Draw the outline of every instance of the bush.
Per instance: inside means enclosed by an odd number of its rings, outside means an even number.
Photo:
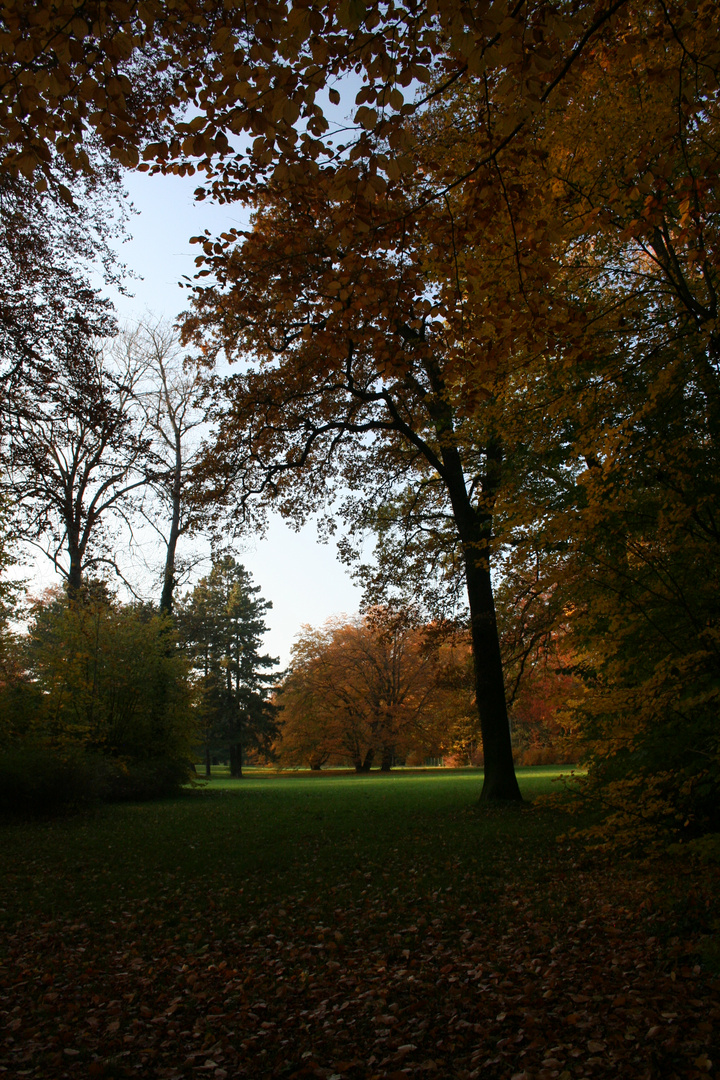
[[[101,783],[94,763],[89,756],[77,751],[61,754],[42,747],[13,747],[0,752],[0,812],[20,816],[54,813],[88,804],[98,799]]]
[[[104,758],[103,763],[104,774],[99,793],[103,801],[139,801],[172,796],[179,794],[183,786],[189,779],[192,771],[189,763],[165,758],[159,758],[133,762],[125,762]]]
[[[56,750],[40,746],[7,748],[0,753],[0,814],[22,817],[55,814],[75,810],[102,801],[146,800],[177,795],[191,774],[190,763],[161,758],[135,762],[126,762],[79,750]]]

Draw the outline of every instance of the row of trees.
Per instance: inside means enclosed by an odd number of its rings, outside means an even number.
[[[358,773],[368,772],[373,765],[387,772],[395,764],[418,765],[438,757],[453,765],[483,764],[483,755],[475,699],[471,640],[467,629],[458,624],[422,623],[416,609],[376,607],[355,618],[335,617],[319,628],[305,627],[294,644],[290,668],[276,695],[278,735],[274,745],[275,758],[284,766],[353,766]],[[567,702],[580,688],[556,655],[525,657],[525,670],[509,700],[515,760],[525,764],[576,762],[584,752],[574,728]],[[511,666],[507,641],[503,653]]]
[[[423,757],[441,754],[472,701],[467,685],[467,648],[453,647],[448,635],[419,626],[409,613],[376,609],[356,621],[332,620],[319,629],[305,628],[294,645],[291,669],[279,695],[281,738],[278,749],[281,762],[308,765],[312,768],[351,762],[357,772],[368,772],[374,763],[385,771],[415,752]]]
[[[179,538],[198,529],[198,512],[187,495],[193,463],[199,454],[200,433],[207,411],[198,400],[197,377],[185,370],[175,334],[159,323],[134,328],[99,339],[93,330],[79,334],[65,355],[46,354],[37,380],[7,372],[0,430],[4,469],[0,490],[7,510],[5,524],[9,536],[45,553],[72,591],[78,592],[84,579],[105,569],[124,578],[129,567],[117,558],[118,549],[141,548],[144,528],[164,550],[160,572],[159,605],[163,612],[171,611],[175,586],[189,567],[178,550]]]

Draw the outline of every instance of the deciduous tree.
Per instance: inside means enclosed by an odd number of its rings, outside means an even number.
[[[319,768],[326,762],[337,764],[351,761],[357,772],[368,772],[374,762],[387,772],[397,756],[403,760],[412,749],[428,756],[450,741],[448,718],[443,710],[456,659],[447,649],[443,653],[437,629],[420,626],[409,610],[376,609],[350,623],[340,618],[328,621],[319,631],[307,626],[294,645],[290,672],[279,695],[281,739],[278,745],[281,760]]]
[[[442,203],[410,237],[402,221],[340,249],[334,239],[336,205],[318,179],[314,201],[288,200],[273,191],[240,245],[209,258],[226,288],[200,290],[187,330],[210,351],[222,345],[231,359],[254,353],[263,359],[258,370],[226,381],[227,404],[214,461],[223,480],[238,478],[240,501],[249,506],[254,495],[272,495],[289,514],[300,514],[315,507],[338,477],[352,489],[364,490],[372,506],[405,489],[412,510],[443,524],[465,577],[476,661],[477,696],[485,750],[484,799],[518,799],[520,795],[514,773],[491,580],[493,522],[502,481],[504,449],[500,425],[505,364],[500,350],[485,366],[485,386],[469,388],[458,363],[466,351],[466,331],[440,318],[444,307],[437,294],[454,287],[455,261],[444,262],[453,232],[453,206]],[[488,258],[476,272],[473,291],[486,291],[502,272],[507,303],[519,286],[507,276],[506,263],[513,267],[513,235],[506,218],[498,218],[486,236]],[[487,347],[468,343],[473,356]]]
[[[150,439],[144,466],[148,483],[159,499],[159,507],[146,500],[143,513],[161,539],[165,555],[162,576],[160,610],[168,613],[172,610],[174,592],[178,582],[178,541],[200,528],[203,512],[192,501],[193,469],[200,457],[202,433],[207,437],[208,408],[202,403],[203,392],[197,371],[187,368],[174,329],[159,322],[141,325],[124,333],[129,353],[134,356],[142,375],[136,394]]]
[[[37,398],[60,369],[93,338],[113,334],[115,327],[112,306],[90,282],[92,274],[102,273],[106,281],[119,285],[123,271],[111,246],[112,238],[123,231],[122,195],[116,168],[98,161],[94,177],[84,180],[67,176],[75,195],[73,205],[67,205],[52,192],[38,193],[27,180],[0,175],[0,383],[3,393],[2,418],[10,405],[21,407],[26,396]]]
[[[32,682],[40,691],[32,727],[25,735],[60,749],[73,745],[132,762],[162,759],[187,766],[195,736],[186,680],[187,665],[179,649],[169,649],[167,620],[149,611],[117,603],[101,583],[89,581],[71,601],[59,589],[38,600],[33,606],[25,656]]]
[[[566,78],[588,45],[616,15],[636,6],[617,0],[602,6],[583,2],[570,11],[543,0],[530,4],[484,5],[471,11],[459,3],[415,5],[349,4],[333,0],[311,1],[288,12],[284,4],[268,2],[250,8],[220,8],[210,0],[183,0],[171,8],[151,2],[135,9],[115,0],[97,0],[79,9],[61,4],[37,14],[16,0],[5,9],[0,71],[5,90],[1,115],[5,169],[29,174],[48,165],[48,147],[55,146],[76,168],[88,168],[83,144],[94,131],[124,164],[137,164],[139,151],[159,124],[161,137],[146,148],[146,157],[172,169],[206,168],[214,190],[224,198],[274,169],[276,179],[299,183],[321,163],[338,165],[338,187],[356,183],[355,160],[377,156],[377,139],[391,139],[391,149],[402,154],[408,145],[403,133],[403,118],[415,110],[402,93],[413,81],[425,83],[437,75],[430,99],[468,75],[487,76],[489,92],[495,91],[500,71],[513,87],[512,103],[484,150],[488,161],[509,142]],[[324,89],[339,99],[334,80],[351,70],[362,74],[366,83],[357,99],[352,157],[339,155],[318,97]],[[228,140],[246,131],[255,139],[248,155],[235,152]],[[392,177],[403,163],[380,161],[374,167]],[[189,119],[180,110],[192,102],[195,115]],[[471,176],[481,165],[470,162],[467,172]],[[175,121],[174,130],[162,129],[169,118]]]
[[[40,548],[64,577],[71,592],[79,591],[85,572],[103,565],[117,567],[107,535],[108,522],[129,524],[129,500],[146,481],[139,466],[147,445],[142,434],[135,428],[133,411],[135,386],[140,374],[132,359],[123,367],[113,364],[101,343],[83,336],[77,346],[65,357],[62,365],[48,372],[44,386],[31,386],[8,402],[3,438],[6,469],[3,479],[3,493],[13,511],[13,528],[21,539]]]

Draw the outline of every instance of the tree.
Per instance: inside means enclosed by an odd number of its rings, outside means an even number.
[[[386,7],[375,0],[361,7],[316,0],[295,9],[289,18],[285,6],[268,2],[250,9],[220,8],[210,0],[183,0],[171,8],[150,4],[131,9],[116,0],[95,0],[81,9],[60,4],[38,18],[17,0],[5,8],[0,73],[6,89],[0,114],[5,170],[27,174],[48,170],[48,149],[55,146],[74,168],[87,168],[85,145],[94,133],[124,165],[135,165],[147,138],[159,139],[146,147],[144,156],[176,171],[205,167],[223,196],[276,166],[275,175],[299,183],[318,160],[338,164],[340,186],[353,178],[354,160],[376,154],[374,135],[393,138],[393,150],[406,150],[402,121],[413,110],[401,92],[414,81],[429,82],[435,64],[439,83],[435,96],[469,73],[488,76],[491,91],[499,67],[513,84],[512,114],[487,147],[490,157],[511,140],[572,69],[586,47],[619,11],[636,7],[620,0],[601,8],[587,2],[560,14],[551,3],[483,7],[481,17],[456,1],[442,5]],[[343,72],[360,71],[366,79],[355,120],[355,157],[339,159],[318,95]],[[251,132],[255,141],[248,155],[234,153],[228,139],[241,132]],[[181,111],[190,102],[196,115],[188,120]],[[221,159],[217,177],[212,177],[213,161]],[[397,166],[379,163],[392,176]],[[340,98],[333,84],[329,97]]]
[[[76,349],[63,358],[63,363],[48,371],[44,386],[28,386],[24,395],[9,400],[3,437],[6,472],[3,478],[3,494],[13,509],[13,527],[17,536],[43,550],[66,580],[70,593],[78,593],[87,570],[106,564],[118,569],[107,542],[108,521],[129,524],[129,500],[146,481],[138,467],[147,445],[133,423],[134,392],[140,372],[131,359],[123,366],[114,366],[101,343],[83,336]]]
[[[649,397],[596,414],[609,381],[630,379],[653,358],[659,340],[705,334],[691,374],[714,394],[716,285],[717,5],[611,2],[559,8],[555,4],[402,6],[313,4],[287,12],[271,5],[229,12],[177,5],[167,14],[147,5],[138,15],[111,4],[97,6],[98,19],[84,27],[51,15],[52,55],[43,29],[12,7],[7,14],[7,168],[21,168],[21,144],[46,146],[64,132],[60,151],[71,159],[83,137],[78,117],[89,117],[119,154],[134,160],[143,113],[126,110],[123,63],[142,63],[142,49],[161,47],[173,87],[160,123],[182,102],[193,99],[198,115],[183,119],[145,150],[147,167],[188,171],[199,165],[206,175],[201,194],[223,199],[292,201],[312,215],[319,181],[330,211],[323,233],[365,296],[374,277],[354,276],[350,255],[371,240],[398,262],[405,249],[393,236],[407,235],[409,252],[435,245],[423,293],[457,347],[442,370],[463,418],[474,414],[483,431],[477,445],[500,445],[507,477],[523,474],[528,482],[507,487],[522,497],[514,511],[514,543],[530,530],[543,469],[552,470],[566,505],[592,527],[579,478],[585,459],[602,469],[634,423],[641,427],[652,396],[687,368],[669,361],[640,382]],[[332,81],[352,68],[363,78],[349,132],[339,138],[316,98]],[[229,283],[237,234],[202,238],[209,269]],[[496,219],[509,229],[499,274],[485,274]],[[77,64],[106,109],[89,112],[76,88]],[[494,529],[510,504],[501,490],[493,505]],[[247,155],[230,142],[249,129],[255,137]],[[693,510],[704,522],[709,502],[696,486]],[[412,105],[402,92],[414,81],[425,87]],[[486,414],[487,396],[502,400],[501,417]],[[378,272],[392,280],[398,265],[384,260]],[[342,79],[329,90],[332,101],[349,91]],[[400,325],[418,332],[402,301]],[[119,67],[107,36],[121,43]],[[57,100],[48,66],[65,92]],[[548,543],[573,543],[566,530]],[[34,170],[33,150],[22,166]],[[106,44],[110,63],[99,68]],[[673,514],[684,506],[668,498]],[[37,108],[27,123],[22,109]],[[296,248],[294,259],[313,253]]]
[[[180,632],[189,654],[196,676],[201,682],[201,708],[206,718],[206,754],[209,760],[211,741],[226,748],[229,754],[232,776],[241,776],[244,754],[250,746],[267,752],[274,730],[273,709],[267,695],[275,677],[269,671],[278,661],[260,651],[262,637],[266,629],[264,617],[272,605],[259,596],[260,588],[251,584],[251,575],[229,555],[215,562],[210,573],[199,581],[178,612]]]
[[[278,748],[282,760],[319,767],[326,762],[337,764],[350,760],[358,773],[369,772],[373,763],[378,762],[382,771],[389,771],[396,757],[403,759],[412,750],[432,754],[448,739],[448,732],[438,724],[448,685],[448,671],[454,659],[442,654],[438,633],[419,625],[410,611],[377,609],[354,621],[330,620],[319,631],[307,626],[294,645],[291,668],[279,695],[281,739]]]
[[[97,164],[97,177],[87,181],[67,180],[74,186],[74,204],[70,207],[51,192],[39,194],[27,180],[0,175],[0,381],[3,389],[3,413],[7,397],[21,400],[29,387],[39,393],[49,374],[93,337],[104,337],[115,331],[111,305],[90,282],[91,273],[101,270],[107,282],[119,284],[121,269],[108,243],[115,234],[122,233],[121,193],[115,169]]]
[[[27,736],[56,748],[73,747],[86,749],[128,762],[165,761],[187,767],[194,739],[193,720],[189,705],[185,661],[179,649],[167,649],[168,628],[165,618],[135,605],[120,605],[100,582],[86,581],[72,600],[56,589],[33,604],[25,654],[29,675],[40,692],[33,724]]]
[[[247,357],[251,351],[261,358],[260,370],[226,380],[227,403],[214,460],[223,482],[236,477],[243,506],[255,496],[272,495],[286,512],[298,515],[314,507],[337,477],[352,489],[366,489],[368,503],[385,505],[400,485],[408,491],[408,504],[446,524],[463,570],[476,660],[477,700],[485,751],[484,799],[520,799],[513,765],[491,579],[493,519],[502,481],[503,444],[494,400],[480,415],[457,378],[457,355],[464,341],[436,316],[431,290],[438,272],[432,257],[432,230],[452,231],[452,209],[428,217],[427,231],[409,240],[403,224],[342,251],[334,242],[334,204],[319,180],[314,201],[309,204],[269,192],[264,206],[227,263],[218,254],[215,268],[227,288],[198,291],[195,313],[185,327],[209,353],[222,346],[229,358]],[[483,282],[492,279],[505,259],[513,236],[502,221],[490,232],[500,251],[485,264]],[[486,389],[486,400],[498,396]]]
[[[717,579],[706,570],[717,561],[718,344],[714,324],[720,275],[717,224],[718,116],[714,94],[716,66],[708,65],[709,28],[701,16],[700,30],[680,20],[662,49],[628,49],[608,38],[588,76],[588,91],[566,109],[563,137],[550,144],[554,168],[572,197],[577,238],[565,261],[586,323],[583,348],[572,367],[545,379],[548,413],[568,431],[575,459],[562,478],[567,493],[536,530],[548,551],[543,573],[563,598],[571,644],[585,691],[575,713],[590,744],[588,794],[606,819],[594,835],[598,843],[630,846],[695,840],[716,829],[719,784],[717,727],[713,703],[720,674],[716,636],[718,616]],[[587,121],[595,96],[608,103],[602,131]]]
[[[644,362],[642,342],[652,340],[647,359],[660,344],[667,296],[673,297],[673,334],[713,325],[716,293],[713,180],[716,169],[716,13],[704,6],[697,25],[685,8],[625,4],[596,13],[595,24],[580,7],[562,28],[537,7],[515,12],[518,24],[537,19],[538,48],[520,46],[521,58],[499,33],[497,53],[480,50],[482,73],[456,67],[462,46],[451,47],[434,72],[433,103],[407,130],[407,172],[399,164],[390,126],[379,136],[379,110],[369,110],[367,144],[352,147],[353,174],[346,159],[303,178],[290,196],[281,175],[258,194],[255,234],[203,239],[203,270],[215,275],[216,288],[199,293],[197,328],[213,309],[217,339],[252,348],[252,319],[265,304],[250,297],[250,273],[278,283],[259,320],[269,385],[272,365],[287,373],[279,358],[295,350],[317,374],[287,382],[297,421],[297,441],[282,440],[264,420],[256,428],[257,444],[276,438],[280,468],[307,460],[317,472],[319,455],[309,454],[312,430],[327,435],[326,447],[339,432],[339,394],[369,390],[357,370],[372,351],[378,396],[416,372],[407,358],[409,340],[420,350],[443,327],[442,380],[435,395],[468,430],[467,440],[506,462],[491,501],[496,544],[534,542],[537,525],[560,507],[586,515],[576,481],[585,458],[600,463],[618,438],[612,428],[630,421],[619,404],[600,420],[604,382]],[[379,509],[418,508],[418,493],[432,490],[432,461],[420,484],[400,486],[401,472],[388,448],[383,475],[394,473],[399,482]],[[416,521],[444,521],[442,501],[427,500]],[[249,271],[243,257],[268,253],[268,269]],[[243,455],[231,438],[226,441],[231,470]],[[284,247],[271,235],[282,219],[289,227]],[[366,87],[357,103],[375,103],[375,88]],[[552,543],[573,543],[566,528]],[[566,32],[571,54],[557,42]],[[293,284],[283,294],[281,273]]]
[[[180,538],[200,528],[201,510],[192,501],[193,470],[200,457],[199,429],[207,427],[207,408],[199,402],[202,392],[198,375],[185,366],[175,331],[161,323],[141,325],[126,334],[128,351],[136,357],[143,376],[136,395],[143,411],[145,430],[153,436],[147,455],[146,475],[160,502],[160,512],[151,506],[144,513],[162,540],[165,552],[160,610],[169,614],[172,610],[178,570],[177,546]]]

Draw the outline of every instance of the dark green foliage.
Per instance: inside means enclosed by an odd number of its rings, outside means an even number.
[[[191,766],[187,760],[179,760],[167,757],[159,757],[121,763],[102,757],[102,766],[99,770],[101,781],[99,795],[102,800],[110,802],[125,801],[142,801],[178,795],[191,776]]]
[[[57,591],[35,605],[28,634],[6,639],[5,675],[0,686],[0,746],[3,750],[0,809],[12,813],[46,813],[102,800],[143,799],[176,793],[188,779],[195,732],[185,658],[177,647],[171,622],[146,609],[118,603],[103,586],[94,584],[71,598]]]
[[[178,794],[191,775],[188,763],[164,758],[125,762],[78,748],[53,749],[42,745],[17,744],[0,752],[0,814],[15,817],[43,816],[80,809],[102,801],[146,800]]]
[[[224,752],[230,758],[233,775],[241,775],[244,756],[249,748],[268,756],[271,741],[276,732],[273,706],[268,698],[270,687],[278,677],[268,672],[278,661],[259,651],[266,628],[264,617],[272,605],[260,597],[258,587],[252,586],[250,573],[231,557],[226,556],[214,564],[210,574],[203,578],[178,610],[179,633],[184,643],[197,680],[200,720],[207,760],[212,750]]]
[[[130,605],[121,605],[100,589],[70,600],[61,594],[36,607],[27,645],[27,657],[30,673],[43,694],[43,707],[37,719],[38,735],[56,745],[80,745],[112,756],[134,761],[163,757],[188,758],[194,732],[185,679],[186,663],[176,644],[172,627],[167,619]]]

